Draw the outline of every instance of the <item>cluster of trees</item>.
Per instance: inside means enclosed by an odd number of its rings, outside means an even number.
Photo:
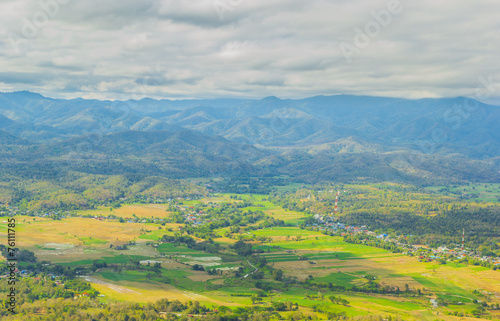
[[[425,189],[413,186],[387,183],[386,184],[378,183],[379,184],[339,185],[321,184],[306,188],[299,189],[294,193],[272,193],[269,199],[274,203],[291,210],[302,211],[306,213],[333,213],[338,190],[341,192],[339,197],[340,203],[339,214],[349,214],[368,211],[383,214],[402,214],[435,215],[449,210],[468,209],[473,205],[455,198],[426,193]]]
[[[280,177],[255,177],[236,176],[218,180],[210,180],[206,187],[213,192],[221,192],[241,194],[268,194],[277,186],[283,186],[289,183],[287,179]]]
[[[16,282],[16,297],[17,315],[9,317],[12,313],[7,310],[8,304],[8,298],[6,294],[10,292],[10,286],[5,282],[0,282],[0,292],[2,296],[0,303],[1,307],[0,312],[0,319],[5,320],[29,320],[28,316],[38,312],[47,311],[48,314],[54,307],[49,303],[56,302],[65,302],[66,306],[71,305],[75,296],[84,293],[91,299],[98,294],[87,284],[79,280],[75,280],[67,281],[64,286],[56,286],[55,282],[45,277],[38,280],[31,278],[23,278],[22,282]],[[47,305],[43,304],[47,301]]]
[[[392,251],[394,253],[401,253],[409,250],[391,242],[385,242],[375,237],[363,234],[348,234],[343,237],[344,241],[349,243],[360,244],[381,248]],[[440,258],[435,261],[440,264],[447,264],[447,259],[452,259],[458,263],[462,263],[490,268],[497,271],[499,267],[488,261],[475,259],[471,257],[466,257],[457,259],[454,255],[443,253]],[[415,256],[428,256],[433,254],[430,249],[421,248],[416,252],[409,252],[408,255]],[[408,237],[400,237],[398,241],[400,243],[408,242]],[[472,254],[479,252],[481,255],[479,248],[476,252],[472,252]],[[492,253],[495,257],[498,254]],[[480,248],[485,248],[483,244]]]
[[[408,235],[412,235],[407,241],[414,244],[428,244],[432,246],[449,245],[461,243],[462,233],[463,229],[466,229],[467,246],[472,247],[481,247],[482,252],[495,256],[500,256],[498,244],[500,241],[500,226],[498,219],[500,216],[500,207],[488,207],[486,208],[476,208],[465,210],[453,210],[447,211],[432,217],[425,217],[414,214],[398,214],[394,215],[373,213],[368,212],[346,215],[342,218],[346,224],[359,225],[367,225],[373,230]]]
[[[242,240],[237,241],[232,247],[233,250],[240,256],[250,256],[254,253],[252,247],[252,245],[248,243],[246,243]]]
[[[198,204],[186,210],[182,210],[179,206],[173,205],[169,206],[170,217],[168,221],[179,223],[186,223],[183,229],[184,232],[202,239],[208,240],[219,237],[215,230],[219,229],[229,227],[224,236],[232,238],[232,233],[238,233],[275,226],[284,226],[285,222],[267,215],[260,210],[245,209],[248,207],[258,207],[254,203],[247,201],[233,203],[209,204]],[[189,224],[186,220],[188,213],[195,215],[202,214],[197,218],[203,221],[203,224]]]
[[[36,258],[34,253],[28,250],[24,249],[15,248],[9,252],[8,248],[4,245],[0,243],[0,251],[2,256],[6,258],[16,258],[18,262],[36,262]],[[13,254],[14,256],[10,255]]]
[[[435,247],[460,243],[464,227],[466,234],[467,246],[477,248],[482,255],[489,256],[500,256],[500,207],[492,204],[477,205],[468,203],[455,198],[439,196],[426,193],[424,189],[413,186],[387,183],[381,184],[367,185],[318,185],[311,188],[303,188],[293,193],[278,194],[274,193],[270,195],[269,200],[278,205],[291,210],[301,211],[310,215],[317,213],[326,214],[335,213],[334,209],[337,192],[340,190],[338,220],[345,224],[359,226],[366,225],[370,230],[380,233],[399,235],[406,235],[408,244],[425,244]],[[314,219],[310,217],[305,221],[310,224],[314,223]]]
[[[343,237],[344,241],[348,243],[359,244],[375,247],[382,248],[393,252],[394,253],[400,253],[404,251],[397,245],[391,242],[385,242],[375,237],[364,234],[348,234]]]
[[[193,198],[208,195],[208,191],[204,187],[182,180],[171,179],[163,177],[131,174],[117,175],[104,175],[69,171],[58,175],[49,175],[40,178],[10,176],[6,177],[0,176],[0,203],[7,203],[18,206],[20,211],[26,211],[37,212],[55,210],[76,210],[94,208],[102,205],[116,207],[125,202],[152,202],[159,199],[165,200],[180,197],[188,197]]]
[[[267,216],[261,211],[248,210],[243,211],[244,208],[256,206],[250,202],[236,202],[234,203],[221,203],[216,206],[209,206],[200,204],[193,207],[191,211],[195,213],[199,213],[203,211],[205,214],[205,218],[211,221],[209,227],[212,229],[216,229],[231,226],[246,226],[257,222]],[[183,223],[185,220],[183,211],[173,206],[169,206],[169,210],[172,214],[175,223]]]
[[[201,304],[197,301],[184,303],[177,300],[171,301],[164,299],[160,300],[155,303],[141,304],[129,302],[112,302],[103,303],[95,298],[99,293],[93,290],[90,285],[79,279],[66,281],[64,286],[56,285],[53,280],[43,278],[36,280],[32,278],[26,278],[19,285],[16,314],[13,314],[5,309],[0,309],[0,318],[7,321],[12,320],[60,321],[73,320],[119,321],[126,320],[131,321],[148,320],[155,321],[160,319],[173,320],[183,320],[193,318],[210,321],[247,320],[261,320],[282,319],[278,312],[289,310],[285,303],[275,303],[270,306],[257,306],[230,308],[223,305],[216,308],[210,308]],[[3,281],[0,285],[0,292],[4,298],[10,287]],[[0,304],[5,307],[8,301],[3,298]],[[297,305],[292,305],[292,310],[297,309]],[[303,320],[299,318],[292,320]]]
[[[163,235],[160,240],[161,242],[182,244],[186,245],[188,248],[201,251],[204,251],[212,254],[219,253],[220,249],[220,244],[214,242],[213,239],[209,239],[208,241],[198,242],[197,243],[195,239],[188,235],[179,235],[173,236]]]

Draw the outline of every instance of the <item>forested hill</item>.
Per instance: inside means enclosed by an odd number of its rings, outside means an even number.
[[[394,98],[342,95],[334,96],[320,96],[295,100],[270,97],[259,100],[220,99],[210,100],[172,100],[106,101],[77,99],[69,100],[47,98],[31,92],[0,93],[0,160],[3,170],[20,174],[51,173],[43,168],[62,168],[58,164],[70,160],[72,170],[104,175],[128,172],[179,178],[213,175],[228,176],[248,175],[253,176],[288,175],[304,181],[331,180],[351,181],[360,179],[409,181],[420,184],[471,181],[499,181],[500,131],[496,128],[500,122],[500,108],[464,98],[428,99],[413,100]]]
[[[343,95],[333,96],[320,96],[295,100],[269,97],[259,100],[216,99],[212,100],[180,100],[176,101],[145,99],[138,101],[105,101],[76,99],[70,100],[52,99],[28,92],[0,93],[0,128],[14,135],[34,141],[56,140],[91,133],[106,134],[129,130],[152,131],[175,131],[183,128],[195,130],[212,136],[217,135],[236,141],[267,146],[316,146],[333,142],[350,137],[357,150],[389,150],[403,147],[418,150],[437,152],[445,154],[456,153],[480,159],[499,156],[500,144],[500,132],[496,129],[500,120],[500,107],[487,105],[471,99],[461,98],[426,99],[414,100],[394,98]],[[433,142],[434,147],[423,147]]]

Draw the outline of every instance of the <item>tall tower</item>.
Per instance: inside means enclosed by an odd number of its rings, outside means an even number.
[[[334,211],[337,212],[338,210],[338,197],[340,193],[339,190],[336,195],[335,204],[335,206]]]
[[[461,249],[463,252],[464,248],[464,244],[465,234],[465,229],[463,229],[462,241],[462,245]]]

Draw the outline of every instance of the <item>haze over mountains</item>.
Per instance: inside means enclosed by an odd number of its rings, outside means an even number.
[[[359,179],[396,180],[430,183],[450,181],[500,181],[500,130],[500,108],[463,98],[423,99],[415,100],[350,95],[322,96],[294,100],[269,97],[259,100],[218,99],[212,100],[177,100],[103,101],[78,99],[68,100],[47,98],[31,92],[0,93],[0,160],[5,168],[18,166],[25,160],[24,166],[37,166],[70,158],[83,160],[74,170],[105,174],[123,171],[177,177],[248,174],[256,176],[285,175],[312,181],[324,179],[353,180]]]

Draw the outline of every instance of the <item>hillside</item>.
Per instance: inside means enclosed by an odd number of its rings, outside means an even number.
[[[3,145],[9,145],[9,154],[18,161],[6,163],[5,156],[0,161],[9,168],[36,168],[71,160],[71,168],[86,172],[105,174],[127,171],[172,177],[225,176],[248,175],[267,176],[273,173],[290,176],[305,181],[328,179],[345,181],[360,180],[387,180],[410,181],[417,184],[474,181],[499,181],[500,132],[496,128],[500,120],[500,108],[475,102],[474,108],[464,108],[465,98],[426,99],[414,100],[378,97],[341,95],[335,96],[320,96],[295,100],[268,97],[260,100],[246,100],[230,99],[176,101],[145,99],[137,101],[107,101],[76,99],[71,100],[53,99],[29,92],[0,93],[0,134]]]

